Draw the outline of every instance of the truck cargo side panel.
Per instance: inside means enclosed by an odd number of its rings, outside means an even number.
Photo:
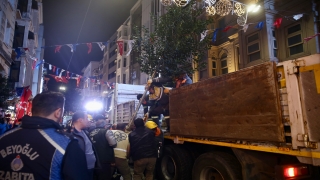
[[[277,81],[276,66],[271,62],[266,63],[251,67],[232,73],[217,77],[208,79],[191,85],[172,90],[170,94],[170,114],[171,134],[189,137],[204,137],[216,139],[231,139],[278,142],[284,142],[284,136],[281,115],[281,111]]]
[[[305,119],[309,134],[309,140],[315,142],[319,142],[320,140],[320,120],[319,122],[320,114],[320,95],[317,91],[316,82],[315,78],[316,79],[314,70],[310,71],[300,72],[300,87],[302,100],[302,104],[304,115],[304,119]]]

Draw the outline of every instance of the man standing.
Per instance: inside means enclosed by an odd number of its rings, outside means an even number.
[[[164,136],[162,130],[158,127],[156,123],[152,121],[147,121],[145,124],[146,127],[151,130],[155,133],[155,142],[157,146],[158,152],[158,157],[159,159],[162,154],[162,147],[164,140]]]
[[[118,171],[119,171],[123,178],[123,180],[131,180],[131,174],[127,159],[129,158],[130,148],[128,137],[128,135],[125,131],[127,124],[128,123],[119,123],[121,124],[117,124],[116,129],[118,130],[112,130],[117,142],[117,145],[115,149],[114,147],[115,160],[115,164]]]
[[[88,176],[85,156],[83,152],[79,147],[77,140],[64,133],[63,129],[58,125],[63,115],[64,111],[64,103],[65,99],[61,93],[49,92],[50,93],[37,94],[33,100],[32,117],[27,115],[23,117],[21,126],[6,133],[2,136],[0,136],[0,174],[2,178],[7,179],[81,179],[86,180],[90,176]]]
[[[136,126],[136,129],[129,134],[130,152],[130,154],[134,162],[134,174],[133,179],[136,180],[142,180],[143,172],[146,171],[146,180],[153,180],[153,172],[155,167],[157,155],[157,151],[155,143],[155,135],[153,131],[145,127],[143,119],[139,118],[134,121],[134,125]]]
[[[112,177],[111,165],[115,163],[114,156],[114,152],[113,148],[117,146],[117,143],[115,139],[111,130],[106,129],[107,125],[107,120],[101,118],[97,120],[96,124],[96,128],[91,131],[90,133],[90,137],[97,154],[99,157],[101,168],[95,170],[95,179],[100,180],[110,180]]]
[[[90,140],[88,135],[86,134],[85,129],[89,127],[90,126],[90,122],[89,122],[87,113],[79,111],[79,112],[74,113],[74,114],[72,117],[72,122],[74,126],[74,130],[73,130],[72,134],[78,139],[80,148],[82,149],[85,154],[87,162],[87,173],[88,171],[90,178],[88,179],[92,179],[93,178],[93,174],[96,162],[96,156],[93,150],[93,146],[91,141]]]

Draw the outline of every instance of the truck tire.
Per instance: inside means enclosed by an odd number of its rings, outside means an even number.
[[[242,180],[242,173],[241,166],[237,159],[233,156],[227,153],[217,152],[209,152],[211,153],[206,153],[199,156],[196,160],[193,167],[193,180],[212,180],[210,179],[219,180]]]
[[[157,171],[157,179],[164,180],[191,180],[192,174],[192,159],[187,151],[177,145],[169,145],[164,147],[164,151],[162,156],[159,160]]]

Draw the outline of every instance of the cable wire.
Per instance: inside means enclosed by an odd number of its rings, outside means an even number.
[[[87,17],[88,12],[90,8],[92,1],[93,0],[90,0],[89,4],[87,8],[86,13],[81,26],[79,33],[77,38],[76,43],[78,43],[79,39],[80,36],[83,28],[83,26]],[[74,53],[73,51],[69,61],[66,71],[68,71],[71,63],[72,62],[72,58],[73,58]]]

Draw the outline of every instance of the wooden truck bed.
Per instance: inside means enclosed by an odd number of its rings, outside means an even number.
[[[259,65],[247,68],[231,73],[201,81],[187,86],[172,90],[170,93],[170,121],[171,127],[170,134],[174,136],[193,137],[200,137],[221,140],[248,140],[264,142],[284,142],[284,131],[282,123],[281,109],[277,78],[276,65],[270,61]]]

